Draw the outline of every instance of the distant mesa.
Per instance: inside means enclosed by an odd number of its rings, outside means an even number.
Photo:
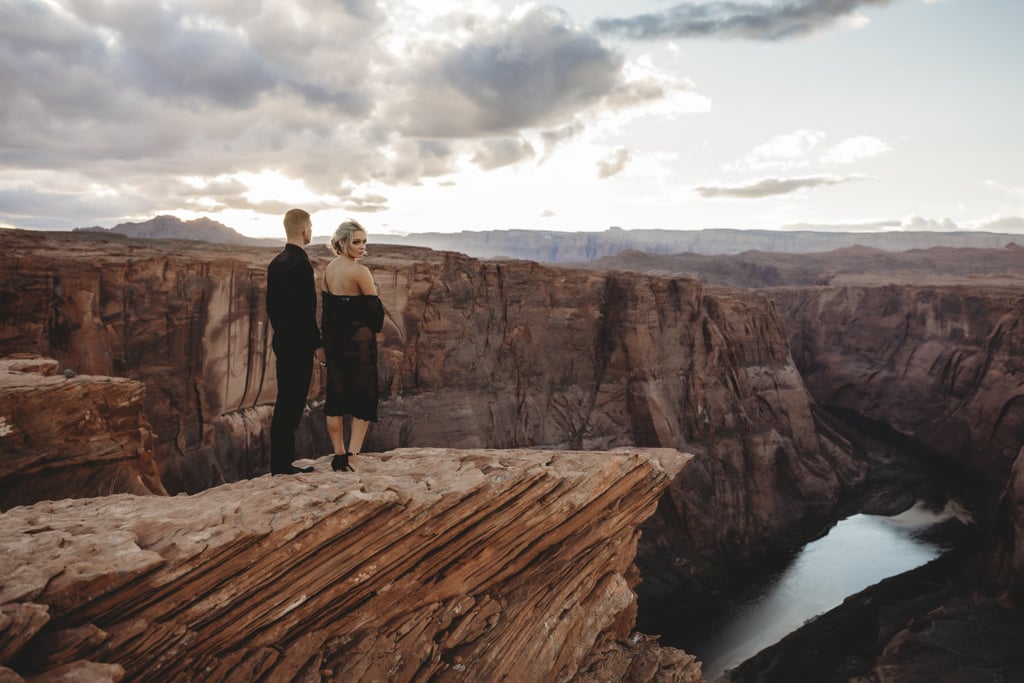
[[[974,231],[927,231],[847,232],[816,230],[705,229],[701,230],[625,229],[614,226],[602,232],[570,232],[522,230],[465,231],[454,233],[412,233],[405,235],[373,235],[373,242],[425,247],[441,251],[457,251],[477,259],[510,258],[552,263],[579,264],[617,255],[629,250],[658,255],[692,254],[713,255],[735,255],[754,251],[778,254],[820,253],[843,249],[852,249],[865,253],[869,251],[894,252],[938,247],[984,249],[1002,249],[1019,238],[1017,234]]]
[[[76,228],[73,232],[92,232],[121,235],[132,238],[199,241],[242,246],[259,246],[273,244],[280,244],[281,240],[258,239],[247,237],[226,225],[206,217],[198,218],[186,221],[172,215],[161,215],[142,222],[127,222],[108,229],[99,227]]]
[[[871,251],[901,251],[939,247],[987,249],[1020,248],[1015,243],[1020,235],[977,231],[928,231],[844,232],[821,230],[760,230],[716,229],[694,230],[626,229],[617,225],[600,232],[573,232],[523,229],[464,231],[456,233],[425,232],[398,234],[374,233],[372,239],[376,244],[390,244],[459,252],[475,258],[490,259],[520,259],[551,263],[575,264],[591,262],[630,250],[659,255],[687,254],[732,255],[755,251],[759,252],[795,254],[849,249],[867,253]],[[260,239],[247,237],[228,226],[206,217],[186,221],[171,215],[161,215],[146,221],[122,223],[112,228],[90,227],[76,228],[74,232],[90,232],[145,239],[184,240],[252,247],[280,246],[284,237]],[[313,239],[315,244],[326,243],[326,237],[318,236]]]

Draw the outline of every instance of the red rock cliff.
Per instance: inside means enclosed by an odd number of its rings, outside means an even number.
[[[631,445],[694,449],[702,455],[673,486],[662,517],[672,517],[674,557],[664,568],[667,581],[678,572],[683,552],[743,557],[763,551],[772,539],[810,515],[829,511],[844,488],[858,481],[863,468],[817,432],[810,401],[790,356],[780,317],[763,294],[708,289],[691,280],[544,267],[530,262],[482,262],[456,254],[378,245],[369,259],[388,313],[381,339],[382,421],[371,430],[368,450],[409,446],[600,449]],[[79,371],[130,376],[147,383],[146,409],[157,435],[156,455],[169,491],[194,491],[266,468],[266,430],[275,387],[262,294],[265,268],[275,250],[220,247],[213,245],[2,231],[5,264],[0,281],[5,316],[0,332],[0,354],[27,350],[51,355]]]
[[[772,295],[786,318],[793,355],[811,392],[821,402],[846,408],[887,424],[938,452],[971,464],[989,474],[998,487],[1006,480],[1009,466],[1024,441],[1024,300],[1020,288],[985,284],[981,281],[974,285],[926,285],[854,286],[772,290]]]
[[[0,359],[0,510],[52,498],[100,496],[123,492],[166,495],[152,453],[153,434],[143,411],[144,384],[121,378],[57,375],[58,363],[53,359],[23,358],[19,359]]]
[[[171,499],[129,495],[41,503],[0,514],[0,673],[2,680],[100,680],[317,681],[615,681],[697,683],[703,680],[694,658],[631,632],[636,613],[634,556],[639,522],[652,513],[660,493],[689,457],[671,450],[633,450],[614,453],[407,450],[364,459],[359,474],[335,474],[322,459],[315,473],[293,477],[261,477]]]

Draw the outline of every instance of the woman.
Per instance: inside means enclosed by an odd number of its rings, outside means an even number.
[[[367,232],[356,220],[347,220],[340,225],[330,239],[329,246],[336,256],[325,268],[322,296],[322,329],[325,346],[327,373],[325,414],[328,433],[334,449],[332,468],[337,471],[354,471],[349,461],[350,456],[359,455],[370,423],[377,421],[378,385],[376,333],[382,329],[384,311],[370,270],[358,262],[366,256]],[[350,442],[345,446],[343,415],[352,415]]]

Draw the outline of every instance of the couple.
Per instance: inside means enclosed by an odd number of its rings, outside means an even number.
[[[331,237],[329,246],[336,256],[325,269],[321,294],[323,299],[322,336],[316,322],[316,292],[314,271],[304,248],[312,239],[311,214],[301,209],[291,209],[285,214],[284,223],[287,239],[285,247],[268,266],[266,307],[274,331],[272,344],[276,357],[278,389],[271,426],[271,473],[290,474],[313,471],[312,467],[295,467],[295,433],[301,421],[312,376],[314,359],[327,369],[327,381],[325,410],[327,427],[334,451],[333,470],[353,471],[348,457],[359,454],[370,423],[377,420],[378,383],[376,333],[382,329],[384,313],[376,285],[368,268],[358,262],[366,255],[367,233],[357,221],[349,220],[341,224]],[[345,446],[343,415],[352,415],[350,442]]]

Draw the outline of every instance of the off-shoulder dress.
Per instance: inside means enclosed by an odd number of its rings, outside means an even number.
[[[375,295],[337,295],[322,289],[322,329],[327,365],[327,377],[325,414],[329,416],[348,415],[373,422],[377,421],[378,387],[377,350],[376,333],[382,329],[384,310],[379,297]]]

